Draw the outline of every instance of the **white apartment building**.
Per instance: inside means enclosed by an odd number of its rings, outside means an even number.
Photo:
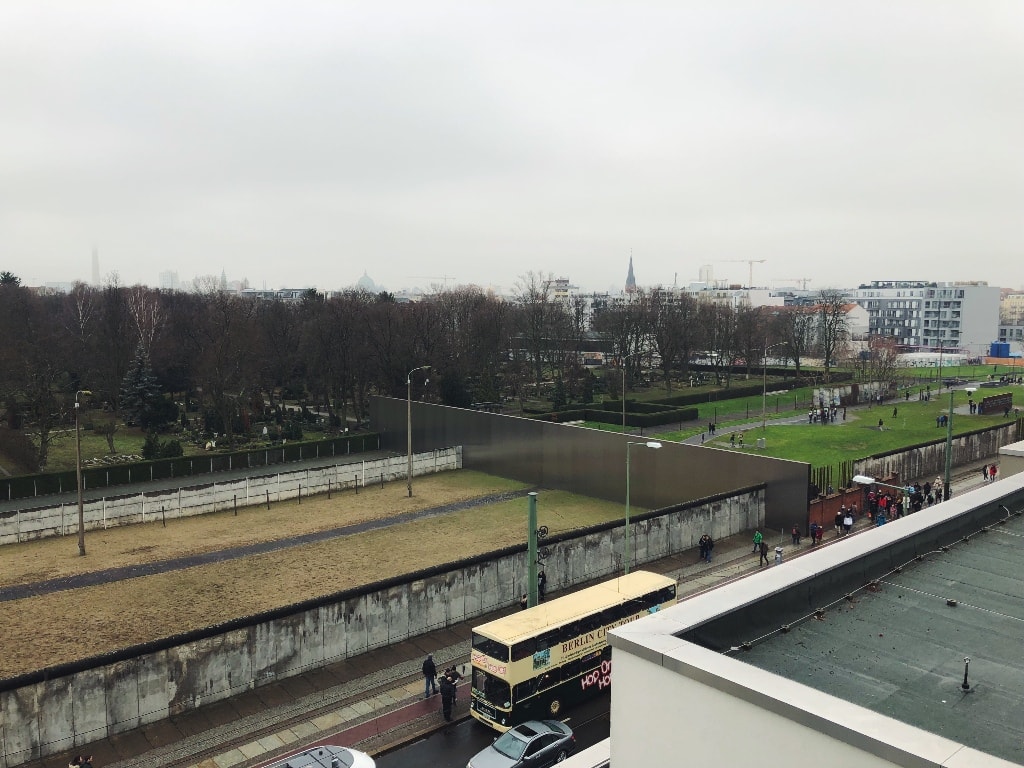
[[[974,355],[985,354],[990,342],[997,338],[999,326],[999,288],[982,282],[874,281],[853,291],[851,298],[867,310],[870,334],[888,336],[905,347],[944,348],[961,350]]]

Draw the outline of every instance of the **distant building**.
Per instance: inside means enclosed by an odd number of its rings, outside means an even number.
[[[363,290],[369,293],[378,293],[380,290],[373,279],[371,279],[365,270],[363,276],[358,279],[355,285],[356,290]]]
[[[163,271],[159,273],[159,288],[163,290],[176,291],[180,290],[180,282],[178,273],[175,271]]]
[[[920,349],[947,349],[982,354],[998,332],[999,318],[999,288],[978,282],[874,281],[852,291],[852,299],[867,310],[870,334],[890,338],[909,351]]]

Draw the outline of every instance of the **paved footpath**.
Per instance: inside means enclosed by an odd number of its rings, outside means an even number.
[[[469,646],[472,626],[519,609],[512,605],[508,609],[378,649],[328,667],[260,687],[246,693],[78,748],[93,754],[97,768],[250,768],[301,748],[311,742],[337,743],[379,754],[445,727],[438,695],[426,700],[420,667],[427,653],[432,653],[440,670],[455,663],[467,678],[459,688],[455,712],[456,721],[468,718],[469,682]],[[695,549],[642,567],[677,577],[681,599],[758,571],[758,559],[752,554],[751,534],[747,532],[716,542],[712,564],[700,562]],[[953,485],[961,493],[982,484],[979,463],[958,470]],[[72,756],[71,752],[28,763],[29,768],[65,768]],[[769,535],[770,546],[783,545],[786,559],[811,551],[808,541],[794,548],[788,536],[774,542]],[[868,523],[860,520],[854,534],[870,530]],[[838,540],[828,532],[823,547]]]

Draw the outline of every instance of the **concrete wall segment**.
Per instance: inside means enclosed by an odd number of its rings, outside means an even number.
[[[87,734],[115,733],[221,699],[273,679],[298,673],[436,628],[439,623],[454,623],[518,602],[526,583],[526,552],[525,544],[332,595],[194,633],[186,634],[14,680],[0,681],[0,704],[3,711],[3,759],[10,767],[81,744],[88,736],[74,729],[85,728]],[[575,534],[547,538],[549,589],[564,588],[608,575],[621,565],[622,522],[616,521]],[[714,508],[731,519],[746,512],[748,520],[725,523],[748,528],[757,525],[763,515],[764,488],[745,489],[737,502],[722,497],[683,504],[669,510],[644,513],[633,520],[639,531],[646,529],[651,553],[670,554],[672,540],[691,545],[693,527],[688,519],[710,520]],[[74,715],[81,706],[91,714],[84,720]]]
[[[319,492],[326,492],[330,479],[332,488],[338,487],[335,477],[340,470],[338,466],[330,466],[263,477],[244,478],[220,483],[206,483],[173,490],[113,495],[83,502],[83,516],[87,531],[117,526],[212,513],[250,504],[265,503],[268,492],[271,503]],[[0,514],[0,546],[52,536],[77,534],[77,505],[58,504],[51,506],[39,506]],[[343,485],[361,484],[406,478],[407,466],[405,457],[389,457],[356,465],[358,471],[349,470],[342,478]],[[449,447],[431,451],[413,461],[416,476],[459,468],[461,464],[461,448]]]

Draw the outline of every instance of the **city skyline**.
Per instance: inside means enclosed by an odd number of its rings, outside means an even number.
[[[116,271],[122,284],[157,285],[161,271],[247,278],[254,287],[315,287],[326,292],[355,284],[365,272],[388,291],[472,284],[510,294],[527,272],[566,277],[586,292],[622,291],[631,255],[638,285],[687,285],[709,264],[717,280],[759,286],[849,287],[874,279],[976,280],[1021,289],[1024,197],[1024,106],[1015,87],[1024,71],[1024,8],[1013,2],[781,2],[592,4],[322,3],[100,4],[16,0],[0,8],[0,94],[6,107],[0,131],[5,206],[0,209],[0,266],[30,283],[91,281],[91,255],[97,249],[103,277]]]

